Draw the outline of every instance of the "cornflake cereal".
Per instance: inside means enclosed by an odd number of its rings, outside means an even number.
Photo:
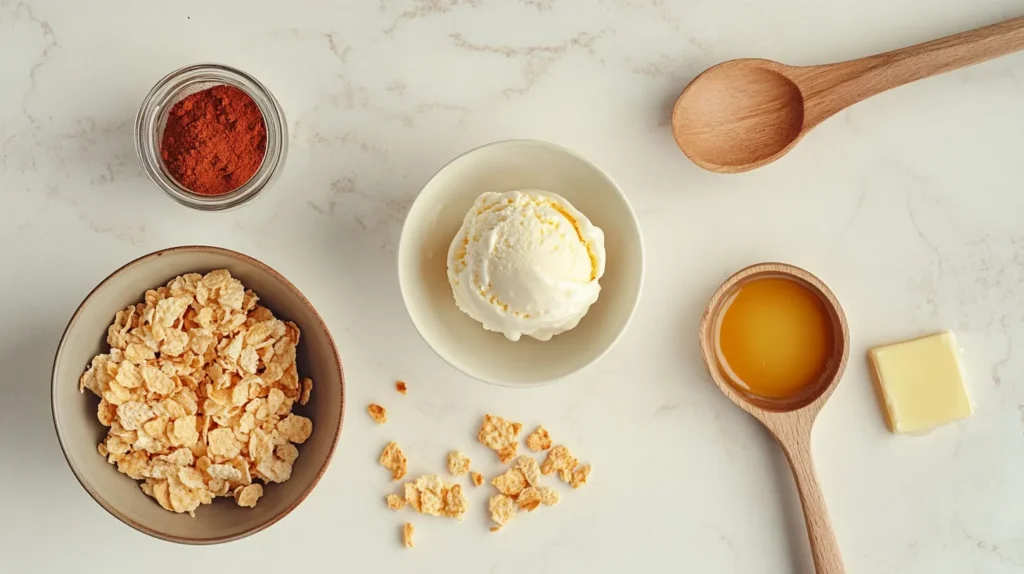
[[[397,381],[395,384],[396,389],[400,394],[405,395],[407,394],[407,386],[405,382],[403,381]]]
[[[470,465],[470,458],[460,451],[453,451],[448,454],[447,461],[448,472],[454,476],[466,475],[469,471]]]
[[[444,494],[444,511],[446,516],[453,517],[461,520],[468,509],[468,501],[462,493],[462,489],[461,485],[455,484]]]
[[[541,473],[537,461],[531,456],[519,456],[515,462],[515,468],[521,472],[527,482],[532,486],[536,486],[539,484]]]
[[[380,405],[372,403],[368,407],[368,412],[372,419],[378,424],[383,424],[387,422],[387,412],[385,408]]]
[[[496,451],[502,463],[507,465],[515,456],[518,444],[517,440],[522,428],[521,423],[514,423],[493,415],[486,414],[478,436],[478,441]]]
[[[399,511],[403,509],[406,505],[406,499],[396,494],[388,494],[386,497],[386,502],[389,509]]]
[[[405,500],[412,508],[421,513],[436,516],[444,516],[461,520],[468,509],[468,501],[463,494],[461,486],[448,484],[439,475],[422,475],[413,482],[405,483]]]
[[[548,487],[536,487],[540,495],[542,503],[547,506],[552,506],[560,502],[561,495],[555,489]]]
[[[412,523],[406,522],[403,527],[402,532],[403,543],[405,547],[410,548],[414,548],[414,542],[413,537],[415,528]]]
[[[517,496],[528,484],[526,479],[521,471],[517,468],[511,468],[503,474],[494,478],[491,482],[497,489],[501,493],[508,496]]]
[[[263,486],[257,483],[244,486],[240,486],[234,490],[234,498],[239,506],[254,508],[258,500],[263,494]]]
[[[392,471],[392,480],[397,481],[404,477],[407,471],[407,460],[399,445],[395,442],[390,442],[385,448],[379,458],[379,463],[386,468]]]
[[[582,485],[586,483],[591,470],[591,464],[586,464],[577,467],[573,472],[571,477],[570,484],[574,490]]]
[[[536,430],[527,437],[526,442],[527,447],[532,451],[537,452],[543,451],[551,448],[552,442],[548,431],[543,426],[539,426]]]
[[[300,331],[294,323],[278,321],[269,310],[257,304],[259,297],[222,269],[203,275],[193,273],[177,277],[161,287],[146,291],[143,301],[117,312],[106,334],[110,352],[93,357],[79,384],[101,398],[96,418],[110,430],[96,450],[121,472],[138,481],[143,492],[169,511],[192,514],[200,504],[210,504],[215,497],[233,497],[238,505],[252,508],[263,494],[263,484],[289,480],[298,452],[292,443],[301,444],[313,433],[312,420],[292,413],[293,405],[307,402],[313,385],[310,379],[300,381],[295,360]]]
[[[561,480],[568,483],[572,480],[572,471],[576,468],[578,461],[570,452],[567,447],[559,445],[551,449],[548,453],[547,457],[541,467],[542,474],[547,475],[553,472],[557,472]]]
[[[517,507],[513,498],[500,493],[491,497],[489,501],[489,510],[495,526],[491,528],[491,532],[496,532],[515,516],[517,511]]]
[[[543,502],[540,491],[536,488],[531,486],[522,490],[520,494],[516,497],[516,501],[520,509],[533,512],[532,511]]]
[[[471,479],[474,486],[480,486],[484,483],[484,478],[482,474],[471,470],[470,475]]]

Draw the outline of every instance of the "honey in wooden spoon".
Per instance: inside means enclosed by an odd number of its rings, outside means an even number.
[[[829,369],[834,347],[834,331],[830,311],[820,297],[798,281],[789,278],[768,276],[754,279],[735,290],[723,304],[717,327],[716,352],[729,382],[743,392],[772,400],[799,400],[816,391]]]

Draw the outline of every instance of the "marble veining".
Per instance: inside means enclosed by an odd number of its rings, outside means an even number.
[[[1024,161],[1024,55],[1015,55],[882,94],[826,121],[783,160],[753,173],[721,177],[698,170],[676,149],[666,124],[671,104],[688,80],[715,62],[748,55],[807,65],[856,57],[1024,14],[1019,0],[957,2],[678,0],[399,0],[283,3],[260,0],[72,3],[49,0],[0,0],[0,240],[3,262],[0,400],[0,551],[10,572],[99,572],[111,569],[111,551],[150,573],[178,572],[182,562],[225,571],[279,572],[300,567],[313,572],[648,572],[785,573],[811,570],[795,489],[780,453],[756,422],[730,404],[709,381],[697,350],[697,324],[710,293],[728,274],[750,263],[778,259],[808,268],[832,286],[849,316],[853,348],[847,373],[819,420],[814,439],[817,467],[849,572],[1010,574],[1024,570],[1024,290]],[[227,546],[196,549],[163,544],[136,533],[103,512],[74,481],[53,438],[47,385],[54,350],[67,320],[90,289],[123,263],[159,248],[197,242],[251,253],[288,276],[317,306],[337,339],[348,379],[348,411],[339,451],[319,487],[291,516],[259,535]],[[630,330],[603,361],[557,385],[525,392],[484,386],[455,372],[425,347],[406,316],[397,284],[395,257],[403,219],[420,187],[444,163],[475,146],[505,138],[539,138],[570,147],[597,163],[626,190],[643,226],[648,269],[642,301]],[[289,123],[288,159],[275,188],[250,206],[224,214],[196,213],[165,198],[144,176],[133,151],[133,120],[144,95],[160,77],[181,65],[221,61],[253,73],[280,99]],[[471,512],[463,524],[389,512],[382,501],[393,488],[374,460],[387,440],[402,442],[414,473],[442,470],[448,450],[464,449],[489,477],[500,467],[474,439],[480,416],[487,411],[546,428],[595,467],[590,483],[554,507],[519,518],[499,534],[486,532],[486,489],[470,489]],[[949,328],[956,332],[976,416],[920,438],[890,436],[879,414],[864,355],[869,347]],[[397,529],[407,517],[417,525],[417,549],[401,549]],[[388,406],[391,421],[379,428],[362,411],[371,400]],[[410,383],[404,398],[391,386],[399,378]]]

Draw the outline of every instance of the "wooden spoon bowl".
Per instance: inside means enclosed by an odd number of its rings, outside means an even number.
[[[787,66],[769,60],[743,59],[730,61],[708,69],[696,78],[686,87],[674,108],[672,122],[675,137],[683,152],[693,161],[702,167],[715,171],[728,171],[733,166],[744,166],[770,162],[783,155],[800,140],[804,132],[804,100],[799,87],[787,75]]]
[[[825,284],[809,272],[794,266],[778,263],[764,263],[745,268],[726,280],[711,298],[700,325],[700,340],[703,357],[713,381],[732,402],[756,418],[766,427],[782,448],[792,469],[801,501],[815,566],[818,574],[840,574],[844,572],[840,553],[813,465],[811,447],[811,433],[816,417],[839,382],[848,361],[850,342],[847,321],[838,300]],[[816,385],[803,394],[787,400],[771,399],[757,396],[734,385],[724,370],[718,347],[718,334],[725,304],[736,290],[748,282],[767,277],[782,277],[799,282],[819,296],[826,305],[832,320],[834,346],[828,367]]]

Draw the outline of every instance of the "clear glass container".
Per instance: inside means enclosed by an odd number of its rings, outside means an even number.
[[[179,69],[162,78],[147,95],[139,111],[135,126],[135,140],[137,153],[149,178],[173,199],[186,206],[205,211],[217,211],[230,209],[246,203],[264,192],[276,178],[284,164],[287,148],[287,126],[283,111],[269,90],[252,76],[240,70],[219,64],[196,64]],[[179,183],[169,172],[160,154],[161,141],[169,112],[174,105],[189,95],[218,85],[229,85],[241,90],[251,97],[262,113],[267,133],[266,153],[259,168],[252,178],[236,190],[218,196],[207,196],[192,192]]]

